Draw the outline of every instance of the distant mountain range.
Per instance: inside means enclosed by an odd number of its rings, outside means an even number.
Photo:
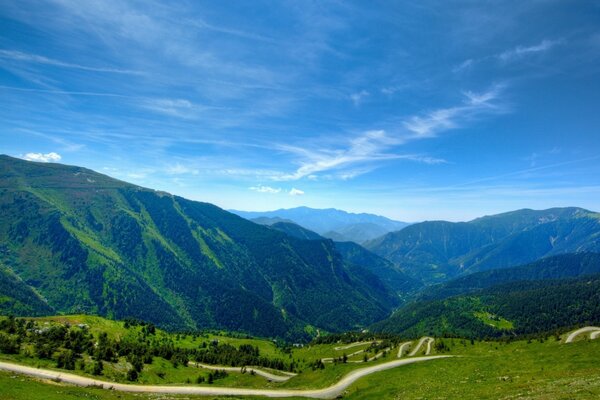
[[[261,212],[230,210],[231,212],[256,222],[269,225],[275,222],[290,221],[319,234],[324,237],[339,241],[352,241],[359,243],[379,237],[389,232],[400,230],[409,225],[409,223],[392,220],[381,216],[364,213],[356,214],[334,209],[315,209],[306,207],[295,208]]]
[[[300,337],[318,328],[336,331],[361,327],[386,317],[398,302],[398,298],[389,287],[364,267],[345,261],[330,239],[301,240],[273,229],[253,223],[210,204],[197,202],[122,182],[83,168],[62,165],[29,162],[0,155],[0,309],[24,315],[55,313],[90,313],[117,318],[134,317],[173,329],[215,328],[244,331],[261,336]]]
[[[540,258],[560,254],[586,251],[593,252],[600,251],[600,214],[579,208],[555,208],[541,211],[525,209],[476,219],[472,221],[455,223],[443,221],[432,221],[413,224],[398,232],[392,232],[364,244],[367,249],[401,266],[402,270],[410,275],[427,283],[443,282],[457,276],[490,269],[513,266],[534,261]]]
[[[480,337],[549,332],[562,327],[586,323],[599,323],[600,253],[600,214],[579,208],[557,208],[545,210],[519,210],[460,223],[433,221],[410,225],[369,214],[352,214],[336,210],[317,210],[304,207],[267,213],[241,213],[245,219],[215,206],[132,185],[80,167],[30,162],[0,155],[0,313],[31,316],[61,313],[89,313],[120,319],[130,317],[155,323],[167,329],[186,330],[214,328],[296,340],[315,335],[317,331],[339,331],[365,328],[411,336],[426,334]],[[357,237],[373,237],[372,225],[388,232],[359,246]]]

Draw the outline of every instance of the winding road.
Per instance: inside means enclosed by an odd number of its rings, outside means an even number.
[[[8,371],[23,374],[42,379],[48,379],[84,387],[92,386],[100,388],[127,392],[200,395],[242,396],[251,395],[275,398],[294,397],[304,397],[322,399],[331,399],[338,396],[355,381],[365,376],[378,372],[413,363],[421,362],[444,358],[453,357],[448,355],[430,356],[400,359],[368,367],[357,369],[349,373],[336,383],[326,388],[305,390],[297,389],[257,389],[228,387],[180,386],[161,386],[125,384],[108,382],[72,374],[50,370],[34,368],[6,362],[0,362],[0,370]]]
[[[416,347],[412,350],[408,356],[412,357],[412,356],[416,355],[424,343],[426,340],[427,342],[427,346],[426,355],[430,354],[431,350],[431,344],[433,343],[434,339],[430,337],[424,337],[419,340],[419,341]]]
[[[298,374],[282,371],[277,371],[286,376],[276,375],[271,373],[264,370],[253,367],[245,367],[246,372],[255,374],[263,377],[270,381],[279,382],[284,382],[297,375]],[[222,370],[230,372],[236,372],[240,373],[242,371],[242,367],[231,367],[211,365],[193,362],[189,362],[188,365],[194,366],[205,369],[214,370]]]
[[[397,358],[401,358],[404,352],[404,348],[408,346],[413,342],[410,341],[408,342],[406,342],[400,345],[399,348],[397,356]]]
[[[565,341],[565,343],[569,343],[573,342],[576,337],[582,334],[584,334],[590,332],[590,339],[594,339],[598,338],[599,335],[600,337],[600,327],[588,326],[579,329],[569,334],[569,335]]]

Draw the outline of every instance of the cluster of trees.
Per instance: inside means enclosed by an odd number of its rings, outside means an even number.
[[[348,331],[350,332],[339,333],[335,333],[327,335],[318,336],[312,340],[311,345],[341,343],[346,344],[358,342],[364,342],[371,341],[388,340],[396,342],[400,340],[400,336],[390,333],[368,332],[364,332]]]
[[[114,339],[106,332],[101,331],[94,336],[86,324],[71,326],[67,324],[41,324],[32,320],[26,320],[9,317],[0,321],[0,352],[7,354],[21,354],[42,359],[55,360],[57,368],[63,368],[69,370],[79,369],[95,375],[102,375],[105,362],[114,363],[124,358],[130,366],[125,377],[131,381],[136,381],[146,365],[151,364],[155,356],[170,361],[174,367],[187,366],[190,360],[204,363],[237,366],[253,365],[282,370],[294,371],[296,366],[293,360],[288,363],[262,356],[258,348],[247,344],[236,347],[229,344],[219,344],[216,340],[208,344],[205,340],[195,348],[179,347],[174,339],[176,335],[157,335],[154,325],[131,320],[124,322],[128,332],[119,339]],[[208,376],[209,383],[216,379],[224,378],[223,371],[217,371]]]
[[[194,359],[198,362],[212,364],[235,366],[244,366],[248,365],[259,366],[280,370],[295,371],[296,366],[294,362],[286,363],[280,359],[272,359],[267,357],[261,356],[258,347],[247,344],[242,344],[237,348],[229,344],[220,344],[217,342],[212,342],[208,345],[204,341],[200,349],[195,352]]]

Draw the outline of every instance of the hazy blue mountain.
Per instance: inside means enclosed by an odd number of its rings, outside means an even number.
[[[353,264],[346,264],[330,240],[300,240],[273,229],[253,223],[210,204],[193,201],[122,182],[83,168],[62,165],[29,162],[0,155],[0,262],[9,269],[4,281],[17,277],[17,284],[10,284],[14,293],[26,291],[28,287],[41,295],[50,309],[67,313],[91,313],[117,318],[133,317],[175,329],[223,328],[267,336],[303,335],[307,324],[329,330],[341,330],[360,327],[385,317],[397,303],[397,296],[373,275],[366,278]],[[15,294],[13,300],[23,298]]]
[[[324,236],[329,232],[334,232],[340,235],[338,238],[355,241],[359,243],[376,238],[388,232],[397,231],[409,225],[405,222],[395,221],[381,216],[364,213],[356,214],[334,209],[316,209],[305,207],[297,207],[299,208],[283,209],[273,211],[259,212],[231,210],[230,211],[247,219],[252,219],[261,217],[280,218],[290,220],[297,224]]]
[[[295,223],[289,219],[285,219],[276,217],[257,217],[259,218],[254,218],[250,220],[253,222],[263,225],[267,225],[269,226],[279,222],[290,223]]]
[[[414,224],[400,231],[389,233],[382,237],[365,243],[365,247],[379,255],[397,263],[410,275],[430,283],[445,281],[460,275],[490,269],[506,267],[527,263],[548,256],[569,253],[587,251],[591,252],[600,251],[600,215],[580,208],[555,208],[541,211],[529,210],[520,210],[476,219],[472,221],[455,223],[443,221],[433,221]]]

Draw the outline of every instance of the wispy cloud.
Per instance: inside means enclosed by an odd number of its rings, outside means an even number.
[[[49,152],[51,153],[26,153],[22,158],[29,161],[44,162],[55,162],[60,161],[62,157],[57,153],[53,152]]]
[[[465,99],[462,105],[435,110],[425,114],[412,116],[402,120],[401,129],[393,129],[391,134],[383,130],[375,130],[367,131],[349,140],[345,147],[325,148],[321,146],[314,148],[286,145],[279,145],[276,149],[296,155],[300,159],[298,168],[292,173],[272,176],[272,180],[285,181],[291,181],[306,178],[313,180],[318,179],[319,175],[327,179],[338,179],[347,180],[369,172],[376,168],[374,164],[392,160],[407,160],[431,165],[446,164],[447,160],[424,154],[408,154],[396,151],[398,147],[410,141],[435,137],[442,131],[458,128],[464,125],[470,120],[481,114],[502,112],[506,110],[497,102],[503,89],[503,85],[497,85],[487,91],[479,93],[468,91],[463,92]]]
[[[366,97],[370,96],[369,92],[365,90],[362,90],[362,91],[354,93],[349,96],[351,100],[355,106],[359,106]]]
[[[555,39],[557,40],[544,39],[539,44],[528,46],[524,46],[520,45],[496,54],[489,55],[478,58],[470,58],[465,60],[451,69],[453,73],[460,73],[472,69],[478,64],[488,61],[500,62],[505,64],[519,60],[529,55],[545,52],[560,44],[564,43],[564,39]]]
[[[439,132],[460,127],[462,123],[482,113],[499,112],[505,110],[493,101],[498,99],[503,89],[503,85],[496,85],[491,89],[482,93],[476,93],[469,91],[463,93],[466,98],[463,105],[446,108],[443,108],[432,111],[423,116],[415,116],[411,117],[403,123],[405,128],[420,138],[424,138],[435,137]]]
[[[305,158],[300,167],[293,173],[276,177],[277,180],[297,180],[320,172],[337,169],[358,163],[387,160],[398,158],[398,155],[385,153],[383,151],[393,139],[388,138],[383,130],[376,131],[368,131],[361,135],[350,140],[348,147],[344,149],[324,150],[312,150],[304,148],[285,145],[279,146],[281,150],[296,154]]]
[[[259,185],[257,186],[253,186],[248,188],[251,190],[260,193],[276,194],[281,192],[281,188],[274,188],[269,186]]]
[[[546,39],[538,44],[529,46],[518,46],[512,49],[506,51],[495,56],[500,60],[504,62],[508,62],[526,55],[537,53],[544,52],[550,49],[563,42],[563,40],[550,40]]]
[[[296,188],[292,188],[288,193],[292,196],[301,196],[305,194],[306,193],[302,190]]]
[[[169,99],[165,98],[163,99],[146,99],[138,104],[143,108],[163,114],[181,118],[195,118],[203,108],[185,99]]]
[[[131,70],[107,67],[98,67],[66,62],[34,54],[26,53],[18,51],[0,49],[0,58],[9,59],[15,61],[33,63],[43,64],[66,68],[77,69],[88,71],[109,73],[126,74],[141,74],[141,72]]]
[[[456,73],[469,69],[472,67],[475,61],[473,59],[469,58],[470,59],[467,59],[460,64],[453,68],[453,72]]]
[[[198,169],[191,168],[180,163],[175,164],[167,167],[166,172],[170,175],[183,175],[187,174],[196,175],[200,174]]]

